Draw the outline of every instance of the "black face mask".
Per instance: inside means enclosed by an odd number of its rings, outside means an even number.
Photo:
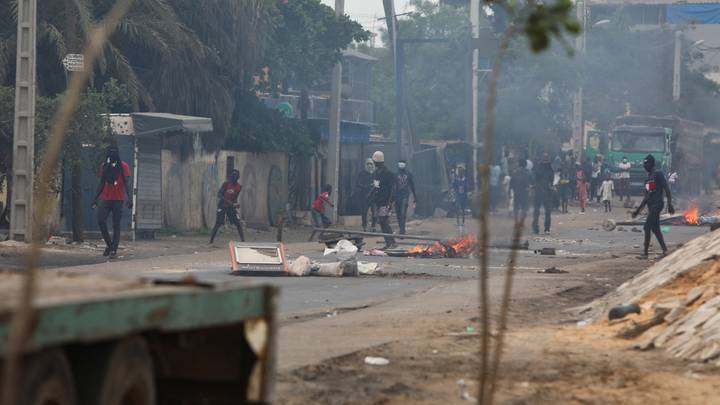
[[[119,161],[120,159],[118,150],[112,149],[107,152],[107,162],[110,163],[114,163]]]
[[[654,163],[646,160],[646,161],[643,162],[643,166],[645,170],[649,173],[650,172],[654,169]]]
[[[237,173],[232,173],[230,178],[233,183],[237,183],[237,182],[239,179],[239,174]]]

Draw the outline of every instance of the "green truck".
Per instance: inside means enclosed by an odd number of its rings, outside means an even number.
[[[631,192],[638,194],[642,192],[647,175],[642,166],[642,161],[650,153],[656,158],[657,167],[669,174],[671,172],[678,172],[681,192],[689,194],[699,194],[704,187],[703,147],[706,130],[702,123],[683,119],[675,116],[661,116],[627,115],[617,117],[608,135],[598,131],[588,131],[586,141],[586,155],[591,159],[598,153],[603,155],[611,170],[617,172],[618,165],[625,156],[632,165],[630,180]]]
[[[167,284],[143,280],[111,279],[95,276],[42,273],[39,277],[32,336],[26,343],[19,382],[16,386],[15,405],[115,405],[272,403],[275,361],[275,311],[276,289],[266,286],[211,285],[188,280]],[[15,306],[22,276],[17,273],[0,273],[0,288],[3,293],[0,299],[0,355],[7,356],[11,314]]]

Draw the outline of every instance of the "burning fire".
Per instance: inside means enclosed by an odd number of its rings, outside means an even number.
[[[408,250],[407,253],[415,256],[426,257],[467,257],[477,248],[477,239],[473,234],[460,239],[456,239],[440,242],[436,242],[430,246],[418,245]]]
[[[694,207],[684,212],[684,217],[685,221],[687,224],[698,225],[699,223],[699,211],[698,207]]]

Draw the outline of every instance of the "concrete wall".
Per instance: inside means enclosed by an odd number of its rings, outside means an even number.
[[[268,178],[272,168],[277,167],[282,175],[279,190],[283,205],[287,200],[287,178],[288,162],[287,155],[283,153],[255,154],[246,152],[222,151],[215,153],[209,153],[196,150],[192,155],[184,159],[170,150],[164,149],[162,153],[163,193],[163,226],[181,230],[197,230],[214,226],[217,201],[217,193],[226,176],[228,157],[234,157],[234,167],[240,171],[242,190],[239,200],[241,206],[239,213],[242,219],[251,223],[269,223],[268,204]]]

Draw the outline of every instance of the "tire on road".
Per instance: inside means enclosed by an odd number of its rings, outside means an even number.
[[[68,360],[64,352],[59,349],[52,349],[38,354],[32,355],[25,359],[16,404],[21,405],[76,405],[75,388],[73,376]]]
[[[152,359],[147,344],[142,337],[132,337],[116,342],[99,346],[85,351],[76,357],[76,372],[79,391],[79,405],[154,405],[156,397]]]

